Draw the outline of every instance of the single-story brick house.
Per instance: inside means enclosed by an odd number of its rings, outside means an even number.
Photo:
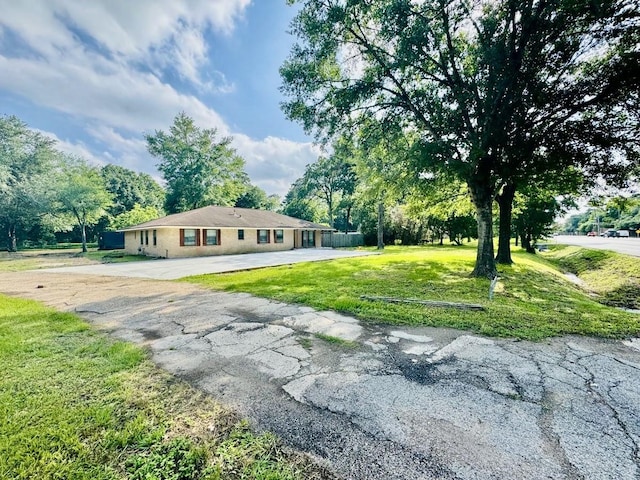
[[[125,249],[125,253],[171,258],[247,253],[286,250],[297,248],[312,248],[321,246],[321,232],[331,230],[328,226],[318,224],[268,211],[229,207],[207,206],[198,209],[171,215],[123,229]]]

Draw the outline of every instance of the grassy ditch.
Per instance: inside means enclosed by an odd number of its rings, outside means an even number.
[[[560,245],[551,246],[550,251],[545,253],[544,257],[563,271],[572,273],[582,280],[586,289],[599,295],[599,301],[606,305],[617,307],[633,309],[640,309],[640,258],[619,254],[611,251],[590,249],[572,246]]]
[[[500,278],[493,301],[488,300],[489,280],[470,277],[476,253],[472,246],[430,247],[389,247],[381,255],[302,264],[226,274],[193,276],[186,280],[216,289],[245,292],[286,302],[306,304],[319,309],[330,309],[351,314],[367,321],[392,324],[454,327],[493,336],[539,340],[547,337],[565,334],[591,335],[616,338],[640,334],[640,317],[605,306],[592,299],[583,291],[566,280],[560,271],[544,258],[514,251],[515,265],[500,268]],[[360,299],[362,295],[482,304],[486,311],[470,311],[438,308],[414,304],[396,304]]]
[[[153,366],[142,349],[127,343],[114,341],[92,330],[76,316],[48,309],[35,302],[0,296],[0,478],[13,479],[160,479],[182,480],[247,479],[320,479],[329,477],[305,457],[282,448],[275,437],[268,434],[254,435],[245,423],[232,412]]]

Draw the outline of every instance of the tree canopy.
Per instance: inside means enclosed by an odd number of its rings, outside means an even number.
[[[53,149],[54,142],[41,134],[28,128],[26,124],[14,116],[0,117],[0,225],[6,236],[8,251],[17,251],[17,236],[36,224],[50,211],[53,188],[49,175],[56,163],[58,153]]]
[[[87,252],[87,241],[86,230],[87,226],[98,221],[106,212],[107,208],[112,204],[113,197],[105,188],[99,169],[78,158],[67,158],[65,162],[61,164],[61,169],[59,173],[56,198],[59,206],[59,213],[70,215],[75,221],[81,231],[82,239],[82,251]]]
[[[163,208],[165,197],[165,190],[148,174],[134,171],[121,166],[111,164],[107,164],[101,168],[100,172],[104,182],[106,190],[111,193],[114,199],[114,203],[109,209],[110,215],[115,216],[133,210],[136,205],[143,208],[148,207],[152,207],[160,212]]]
[[[638,4],[632,0],[498,0],[494,2],[470,2],[466,0],[383,0],[377,1],[305,0],[291,27],[299,41],[281,70],[284,94],[289,98],[282,107],[289,118],[297,120],[323,140],[376,122],[416,138],[415,147],[420,151],[410,159],[418,182],[427,173],[442,172],[466,183],[477,214],[479,242],[474,275],[493,277],[496,273],[493,244],[493,201],[507,185],[513,193],[533,175],[550,175],[574,165],[587,174],[599,174],[622,179],[638,159],[639,142],[638,115]],[[511,206],[513,196],[504,201]]]
[[[183,112],[176,116],[168,133],[158,130],[153,134],[145,135],[148,151],[160,160],[157,166],[167,184],[165,207],[167,213],[175,213],[210,205],[233,205],[243,191],[248,179],[244,169],[244,161],[230,146],[232,139],[228,137],[218,139],[216,129],[202,129],[196,126],[193,120]]]

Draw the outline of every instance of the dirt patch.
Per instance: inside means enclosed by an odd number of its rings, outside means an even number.
[[[119,298],[136,298],[150,296],[166,295],[168,299],[173,296],[205,291],[199,287],[186,283],[170,282],[133,278],[111,277],[32,271],[0,273],[0,292],[7,295],[37,300],[62,311],[73,311],[78,306],[89,303],[96,303]]]

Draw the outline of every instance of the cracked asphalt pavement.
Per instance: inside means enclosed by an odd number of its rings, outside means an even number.
[[[566,336],[539,343],[488,338],[448,329],[396,327],[365,324],[346,316],[239,294],[208,291],[190,284],[79,275],[26,272],[0,275],[0,293],[37,299],[62,310],[73,311],[112,335],[148,347],[156,364],[242,412],[260,430],[271,430],[292,447],[311,453],[329,466],[342,479],[640,479],[640,339],[621,341]],[[330,342],[332,336],[348,342]]]

